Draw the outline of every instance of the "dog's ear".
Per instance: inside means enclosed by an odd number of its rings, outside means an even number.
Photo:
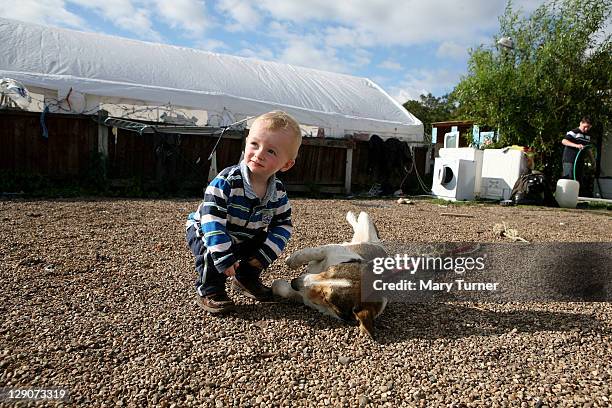
[[[373,334],[374,332],[374,320],[375,316],[372,310],[368,308],[363,308],[359,310],[353,310],[353,313],[359,324],[360,331],[364,334],[368,335],[370,338],[374,338]]]

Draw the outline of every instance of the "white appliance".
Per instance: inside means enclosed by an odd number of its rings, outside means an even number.
[[[454,158],[446,158],[440,157],[435,159],[434,169],[432,191],[436,197],[452,201],[461,200],[474,200],[474,190],[476,174],[476,162],[472,160],[466,160]]]
[[[460,135],[458,131],[453,131],[446,133],[444,136],[444,148],[458,148],[459,146],[459,141]]]
[[[509,200],[511,192],[518,178],[527,171],[527,159],[521,150],[510,149],[485,149],[483,152],[480,186],[480,198],[499,200]]]
[[[476,197],[480,196],[481,184],[481,176],[483,156],[483,150],[477,149],[470,147],[465,147],[461,148],[440,148],[438,154],[440,158],[455,159],[460,159],[474,161],[476,162],[474,189],[474,196]]]

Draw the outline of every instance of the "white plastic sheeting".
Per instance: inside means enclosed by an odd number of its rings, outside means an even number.
[[[22,81],[25,85],[57,90],[72,89],[80,93],[189,107],[215,112],[229,111],[237,118],[260,114],[275,109],[287,111],[303,124],[330,129],[332,134],[339,135],[356,132],[375,134],[416,142],[423,141],[423,124],[369,79],[283,64],[201,51],[187,48],[131,40],[123,38],[36,25],[0,18],[0,76]]]

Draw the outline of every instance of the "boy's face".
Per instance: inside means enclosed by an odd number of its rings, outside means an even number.
[[[246,141],[245,152],[244,157],[245,163],[253,175],[266,180],[278,171],[285,171],[292,167],[295,162],[292,156],[294,140],[293,136],[286,130],[271,130],[264,127],[265,123],[255,122],[250,131]]]
[[[580,132],[587,133],[591,128],[591,124],[587,122],[581,121],[580,124],[579,129],[582,131]]]

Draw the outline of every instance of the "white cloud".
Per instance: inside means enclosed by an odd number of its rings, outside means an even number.
[[[341,26],[332,26],[324,29],[325,41],[326,45],[333,47],[367,47],[375,45],[375,42],[372,36],[369,32],[358,29]]]
[[[258,47],[254,49],[252,48],[247,47],[240,49],[236,54],[247,58],[253,58],[263,60],[271,61],[275,61],[276,59],[274,52],[271,49],[263,47]]]
[[[477,32],[497,25],[497,16],[504,10],[505,0],[474,0],[468,3],[451,0],[431,0],[426,2],[419,0],[407,0],[399,2],[392,0],[385,0],[373,2],[368,0],[357,0],[341,2],[334,2],[319,0],[304,2],[300,0],[285,0],[281,2],[274,0],[261,0],[260,6],[277,19],[302,23],[306,20],[325,22],[344,27],[340,29],[330,30],[329,35],[339,37],[328,41],[351,44],[350,29],[354,30],[359,38],[367,37],[369,42],[379,45],[408,45],[426,41],[438,41],[454,39],[467,39]]]
[[[229,15],[233,20],[235,22],[224,27],[230,31],[246,31],[256,29],[262,21],[259,12],[251,2],[247,0],[220,0],[217,4],[217,8],[223,13]]]
[[[410,71],[396,86],[390,86],[389,91],[390,95],[400,103],[404,103],[408,100],[418,100],[421,94],[426,94],[431,93],[435,95],[440,95],[450,91],[458,81],[460,76],[459,72],[453,72],[443,69],[433,70],[419,69]]]
[[[85,22],[78,16],[70,12],[66,8],[65,1],[61,0],[49,0],[42,2],[39,0],[3,0],[0,3],[0,16],[7,18],[28,22],[46,25],[61,26],[66,26],[76,28],[83,28]]]
[[[366,66],[370,64],[372,59],[372,54],[368,51],[364,49],[354,49],[350,54],[348,61],[350,65],[356,68],[360,68]]]
[[[468,46],[458,44],[452,41],[443,41],[438,47],[436,52],[436,56],[442,59],[446,59],[463,60],[467,57],[468,53]]]
[[[391,70],[401,70],[402,68],[401,64],[397,62],[390,60],[386,60],[376,65],[380,68]]]
[[[229,48],[227,44],[222,41],[214,39],[205,39],[196,42],[194,46],[199,49],[206,51],[217,52]]]
[[[91,10],[112,24],[126,31],[133,33],[142,38],[151,41],[162,41],[161,35],[154,30],[150,12],[147,8],[151,5],[148,1],[126,0],[67,0],[70,2]]]
[[[410,100],[420,100],[419,95],[428,93],[423,89],[408,89],[396,88],[398,89],[393,89],[394,93],[390,95],[399,103],[402,104]]]
[[[356,0],[341,2],[331,2],[327,0],[284,0],[280,2],[273,0],[240,0],[260,9],[270,21],[266,26],[269,34],[287,46],[280,56],[280,61],[341,72],[348,72],[371,62],[371,55],[360,54],[362,50],[373,51],[377,48],[409,47],[413,45],[433,44],[438,58],[462,61],[468,56],[468,48],[479,45],[474,43],[498,28],[498,17],[504,10],[507,0],[473,0],[469,3],[450,0],[406,0],[399,2],[392,0]],[[439,78],[433,78],[422,72],[413,72],[394,88],[398,97],[416,97],[425,92],[446,92],[456,82],[458,75],[453,75],[453,82],[441,83]],[[380,63],[377,68],[400,71],[403,67],[395,61],[388,60]],[[531,10],[543,0],[528,3]],[[427,66],[426,61],[420,61],[422,66]]]
[[[202,36],[210,24],[207,18],[206,11],[206,6],[203,0],[157,0],[156,3],[157,8],[156,12],[160,19],[166,23],[171,27],[185,32],[189,35],[195,37]]]
[[[280,62],[328,71],[345,73],[349,73],[349,66],[358,67],[369,63],[370,59],[370,53],[362,49],[353,49],[350,56],[347,60],[343,60],[339,57],[336,49],[325,44],[322,34],[318,32],[308,34],[296,33],[296,29],[291,23],[274,21],[267,25],[267,34],[275,40],[274,43],[283,48],[273,59]]]
[[[262,0],[257,2],[260,7],[268,12],[275,18],[281,20],[295,21],[298,22],[308,20],[326,20],[334,16],[338,9],[337,3],[355,3],[349,1],[341,2],[337,2],[326,0],[311,0],[307,1],[293,0]]]
[[[255,4],[276,20],[289,21],[305,26],[314,22],[324,23],[331,27],[326,30],[327,37],[326,42],[332,46],[403,46],[426,42],[452,41],[469,44],[471,39],[480,33],[496,28],[498,24],[498,16],[502,14],[507,0],[472,0],[468,2],[458,2],[454,0],[405,0],[401,1],[389,0],[372,1],[368,0],[335,1],[323,0],[311,0],[306,2],[302,0],[261,0]],[[519,0],[519,4],[525,11],[532,11],[545,0]]]
[[[299,36],[293,33],[293,29],[290,23],[276,21],[272,21],[266,25],[266,34],[277,39],[279,41],[285,41],[290,38]]]

